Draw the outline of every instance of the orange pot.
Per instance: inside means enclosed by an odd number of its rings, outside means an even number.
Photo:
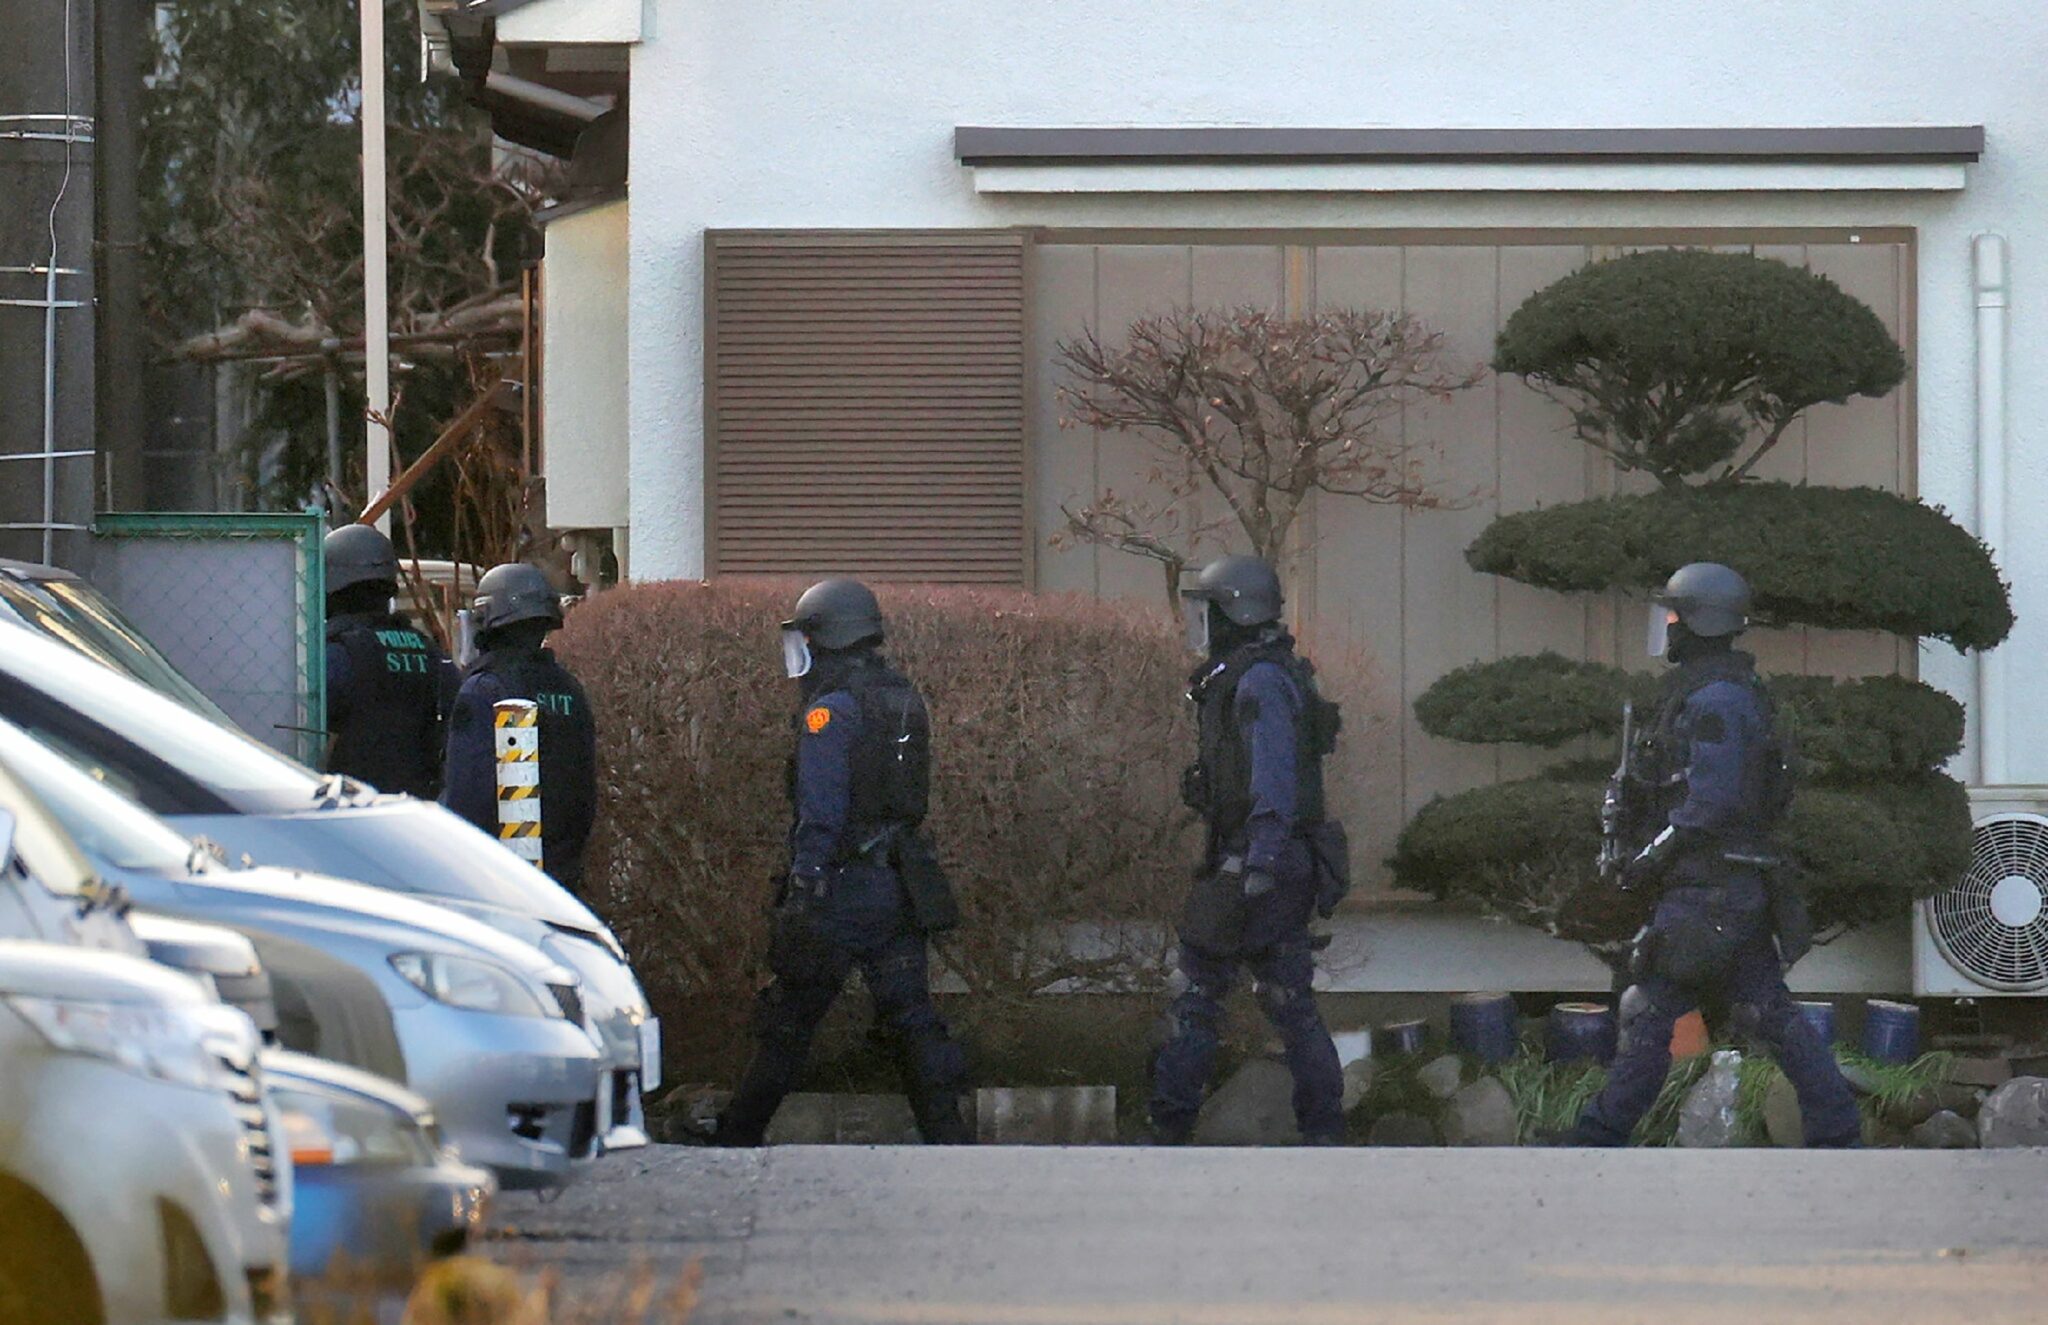
[[[1671,1058],[1676,1062],[1705,1052],[1709,1046],[1707,1030],[1703,1017],[1699,1011],[1695,1010],[1685,1014],[1675,1022],[1670,1047]]]

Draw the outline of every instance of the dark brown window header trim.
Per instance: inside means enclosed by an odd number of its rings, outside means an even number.
[[[1716,162],[1965,163],[1980,160],[1986,135],[1982,125],[1932,126],[1753,128],[1426,129],[1266,127],[956,127],[955,152],[963,166],[993,166],[1170,163],[1375,163]]]

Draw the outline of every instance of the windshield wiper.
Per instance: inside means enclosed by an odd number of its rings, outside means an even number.
[[[354,800],[360,797],[365,790],[364,785],[336,771],[322,776],[313,793],[312,799],[325,805]]]

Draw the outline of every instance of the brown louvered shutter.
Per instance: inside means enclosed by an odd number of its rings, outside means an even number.
[[[849,574],[883,580],[1022,585],[1030,578],[1024,414],[1025,372],[1024,239],[1014,232],[715,232],[708,236],[707,426],[712,565],[719,574]]]

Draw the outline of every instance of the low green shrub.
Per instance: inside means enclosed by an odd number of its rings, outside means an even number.
[[[1565,398],[1581,437],[1608,452],[1622,467],[1650,471],[1668,484],[1736,458],[1752,429],[1762,430],[1752,456],[1772,442],[1799,413],[1820,402],[1882,396],[1905,378],[1904,353],[1875,312],[1821,274],[1745,254],[1677,249],[1641,252],[1589,265],[1532,295],[1510,316],[1497,340],[1494,367]]]
[[[1488,786],[1434,799],[1422,808],[1402,832],[1389,863],[1399,883],[1443,900],[1476,906],[1487,913],[1556,931],[1563,907],[1575,891],[1591,884],[1597,852],[1601,783],[1538,777]],[[1817,927],[1860,924],[1902,915],[1912,900],[1949,887],[1968,866],[1971,834],[1967,797],[1959,782],[1930,772],[1906,782],[1847,790],[1812,787],[1800,791],[1781,835],[1781,847],[1796,867]]]
[[[1799,762],[1802,781],[1816,785],[1852,786],[1910,777],[1941,767],[1960,750],[1964,735],[1963,705],[1943,692],[1911,678],[1881,675],[1843,681],[1827,677],[1773,676],[1767,682]],[[1472,664],[1444,675],[1417,699],[1413,708],[1424,731],[1441,738],[1475,744],[1516,743],[1550,748],[1584,736],[1615,737],[1624,700],[1635,702],[1638,722],[1653,720],[1659,676],[1545,653]]]
[[[1803,778],[1816,784],[1842,786],[1894,781],[1941,768],[1962,748],[1966,717],[1961,702],[1923,682],[1891,674],[1840,681],[1824,677],[1773,676],[1768,685],[1798,758]]]
[[[1478,571],[1564,592],[1643,591],[1662,584],[1680,565],[1703,560],[1730,564],[1749,578],[1755,590],[1757,615],[1767,623],[1873,630],[1944,640],[1959,650],[1991,648],[2005,639],[2014,623],[2006,588],[1985,546],[1936,507],[1874,488],[1822,488],[1773,483],[1745,483],[1728,487],[1661,489],[1513,513],[1496,520],[1468,547],[1466,559]]]
[[[1654,675],[1630,673],[1611,665],[1570,659],[1551,651],[1467,665],[1444,675],[1415,700],[1414,711],[1423,731],[1440,738],[1475,744],[1513,743],[1552,748],[1579,737],[1617,734],[1624,700],[1634,700],[1642,711],[1656,688]]]

